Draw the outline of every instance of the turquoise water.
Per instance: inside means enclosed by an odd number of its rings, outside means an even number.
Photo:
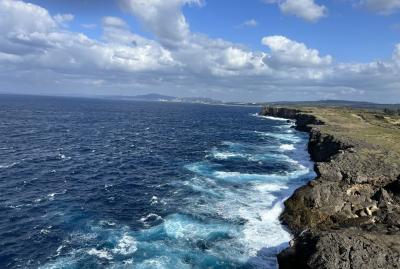
[[[66,98],[2,96],[0,100],[0,268],[276,268],[276,253],[286,246],[291,237],[277,219],[283,208],[282,203],[294,190],[314,176],[306,147],[308,136],[293,129],[293,124],[284,120],[257,116],[258,108],[132,102]]]

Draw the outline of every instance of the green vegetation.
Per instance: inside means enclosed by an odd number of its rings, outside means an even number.
[[[381,148],[385,151],[388,151],[400,153],[400,115],[396,113],[390,113],[380,110],[364,109],[329,107],[330,108],[316,107],[305,107],[295,106],[296,108],[306,112],[308,114],[312,114],[325,123],[321,128],[325,133],[332,134],[336,137],[369,144]]]

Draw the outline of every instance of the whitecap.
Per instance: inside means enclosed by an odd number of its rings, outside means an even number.
[[[212,157],[215,159],[220,160],[226,160],[232,158],[244,157],[244,155],[236,153],[230,152],[221,152],[215,151],[212,153]]]
[[[179,260],[175,258],[175,259],[165,256],[159,256],[161,257],[156,257],[148,259],[142,262],[138,263],[135,264],[135,268],[140,269],[164,269],[171,268],[188,269],[193,268],[190,264],[186,264]]]
[[[268,137],[280,140],[288,141],[292,142],[297,143],[301,141],[301,138],[300,138],[293,134],[289,133],[281,133],[263,132],[255,131],[255,133],[259,135],[264,137]]]
[[[191,240],[196,239],[212,239],[212,237],[229,237],[230,234],[234,232],[233,226],[218,224],[219,223],[213,224],[201,223],[201,222],[187,216],[179,214],[175,214],[168,217],[165,221],[163,225],[166,233],[169,237],[177,239]]]
[[[46,235],[50,233],[50,230],[48,229],[42,229],[41,228],[40,233]]]
[[[56,252],[56,256],[59,256],[60,255],[62,250],[64,247],[64,245],[60,245],[57,249]]]
[[[261,118],[277,121],[287,121],[291,119],[289,119],[277,117],[267,116],[261,115],[257,113],[253,114],[250,115],[254,116],[260,118]]]
[[[97,256],[99,258],[103,259],[112,260],[113,258],[111,254],[110,254],[108,250],[104,249],[98,250],[94,248],[93,248],[89,250],[88,249],[87,253],[92,256]]]
[[[150,199],[150,204],[153,205],[160,203],[159,202],[158,197],[156,196],[152,196],[151,201]]]
[[[259,184],[255,184],[254,187],[257,191],[262,192],[276,192],[281,190],[288,189],[288,186],[282,184],[274,183],[257,183]]]
[[[142,222],[145,227],[150,227],[150,224],[148,222],[162,221],[163,219],[162,217],[154,213],[151,213],[141,218],[139,221]]]
[[[262,208],[256,208],[257,216],[258,217],[254,217],[254,214],[248,213],[249,214],[244,213],[244,217],[248,219],[248,221],[245,225],[243,231],[243,236],[240,240],[247,246],[247,250],[250,256],[256,256],[259,250],[266,248],[276,247],[291,240],[291,236],[282,226],[279,220],[279,217],[283,209],[281,201],[275,203],[272,207],[264,209]],[[265,240],[259,240],[263,238]]]
[[[305,175],[309,173],[309,169],[303,166],[299,166],[300,169],[293,172],[287,172],[283,174],[253,174],[236,172],[216,171],[212,173],[212,176],[216,178],[230,181],[235,182],[239,182],[262,181],[286,181]]]
[[[124,255],[128,255],[132,254],[137,251],[137,243],[133,237],[127,234],[124,234],[120,240],[119,239],[117,246],[111,251],[114,253]]]
[[[0,165],[0,169],[4,169],[11,168],[14,166],[18,164],[18,162],[15,162],[7,164],[2,164]]]
[[[116,226],[116,223],[112,221],[105,220],[101,220],[100,222],[99,220],[99,225],[103,226],[107,226],[105,227],[109,226],[111,227]]]
[[[50,201],[54,200],[55,196],[57,195],[61,195],[66,193],[67,191],[67,189],[65,189],[61,192],[49,193],[47,196]]]
[[[282,151],[291,151],[295,150],[295,146],[292,144],[283,144],[278,148]]]

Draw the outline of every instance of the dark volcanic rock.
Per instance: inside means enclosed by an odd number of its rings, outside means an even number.
[[[283,269],[302,268],[342,269],[386,268],[399,268],[400,264],[400,237],[370,233],[366,233],[358,230],[344,230],[340,231],[313,233],[309,232],[303,234],[296,239],[293,247],[285,250],[278,255],[279,266]]]
[[[279,254],[278,261],[281,268],[352,268],[400,268],[400,168],[392,161],[400,158],[393,152],[386,152],[362,141],[352,141],[347,138],[324,133],[323,122],[313,115],[294,109],[275,107],[267,107],[263,109],[262,114],[296,120],[297,129],[310,132],[310,138],[308,148],[311,158],[316,162],[315,169],[318,177],[308,184],[297,189],[294,193],[285,203],[285,209],[280,218],[282,222],[289,227],[296,237],[290,247]]]

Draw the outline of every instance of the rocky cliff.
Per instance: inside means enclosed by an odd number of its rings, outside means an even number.
[[[293,119],[297,122],[297,129],[310,132],[310,138],[308,146],[311,157],[315,163],[316,178],[300,188],[285,202],[285,209],[281,216],[281,221],[295,234],[295,239],[290,243],[290,247],[278,255],[279,266],[283,269],[296,268],[400,268],[400,173],[399,156],[396,151],[380,147],[356,135],[352,135],[351,131],[355,126],[349,124],[345,126],[336,122],[332,123],[332,112],[328,120],[319,116],[314,110],[273,107],[265,107],[260,114],[271,116]],[[371,127],[362,122],[363,126]],[[353,120],[352,113],[349,117]]]

